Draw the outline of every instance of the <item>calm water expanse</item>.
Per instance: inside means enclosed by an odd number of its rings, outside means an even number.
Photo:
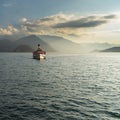
[[[108,53],[92,54],[70,55],[60,54],[62,55],[52,54],[48,54],[46,60],[40,60],[42,61],[32,59],[32,53],[0,53],[0,120],[120,120],[120,53]]]

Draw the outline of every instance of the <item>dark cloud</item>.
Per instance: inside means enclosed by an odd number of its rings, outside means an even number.
[[[106,16],[99,17],[95,16],[91,16],[84,18],[83,18],[76,20],[66,22],[62,23],[59,23],[53,26],[55,28],[83,28],[96,27],[100,25],[105,24],[108,22],[108,19],[112,19],[115,18],[115,15],[108,15]]]
[[[104,20],[97,20],[89,21],[75,20],[77,21],[73,21],[62,23],[56,24],[56,25],[52,27],[57,28],[81,28],[94,27],[98,26],[102,24],[104,24],[108,21]]]
[[[40,19],[40,21],[50,21],[54,19],[52,18],[46,18],[48,17]]]
[[[79,37],[81,36],[73,33],[67,35],[70,36],[75,37]]]
[[[116,15],[112,14],[114,15],[109,15],[103,17],[106,19],[112,19],[116,17]]]

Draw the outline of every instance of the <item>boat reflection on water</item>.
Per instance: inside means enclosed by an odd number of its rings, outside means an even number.
[[[40,44],[38,44],[38,49],[37,50],[33,52],[33,59],[39,59],[37,60],[46,59],[46,51],[44,51],[40,48]]]

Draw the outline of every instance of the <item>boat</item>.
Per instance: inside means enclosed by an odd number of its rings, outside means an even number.
[[[38,49],[37,50],[33,52],[33,59],[38,59],[38,60],[42,59],[46,59],[46,51],[44,51],[40,48],[40,44],[38,44]]]

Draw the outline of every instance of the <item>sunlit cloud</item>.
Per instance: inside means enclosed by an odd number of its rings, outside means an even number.
[[[27,20],[27,18],[21,18],[19,21],[22,23],[26,22]]]
[[[18,32],[19,30],[12,26],[7,26],[9,27],[5,28],[0,27],[0,35],[12,35]]]
[[[40,19],[34,20],[29,20],[25,18],[23,18],[19,21],[21,21],[21,27],[23,31],[29,34],[44,35],[54,35],[66,37],[69,36],[69,37],[73,35],[73,37],[79,37],[87,34],[86,31],[88,32],[88,30],[95,29],[95,28],[109,23],[116,18],[116,16],[115,14],[101,15],[93,15],[85,17],[72,14],[65,14],[61,13],[54,15],[45,17]]]
[[[81,16],[73,14],[67,14],[59,13],[59,14],[48,16],[38,19],[33,19],[31,20],[25,17],[21,18],[19,21],[18,25],[15,26],[17,27],[12,26],[12,25],[5,28],[0,27],[0,35],[12,35],[19,34],[28,35],[32,34],[39,35],[51,35],[63,37],[70,40],[77,42],[82,42],[98,40],[102,41],[109,39],[109,36],[114,36],[115,38],[115,34],[117,37],[120,31],[119,28],[120,16],[118,13],[104,14],[95,14],[87,16]]]

